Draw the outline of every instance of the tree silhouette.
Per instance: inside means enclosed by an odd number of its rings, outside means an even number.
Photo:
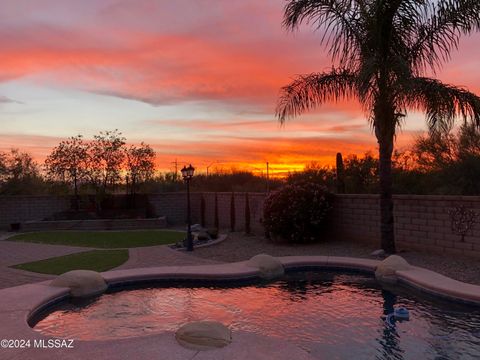
[[[247,191],[245,194],[245,233],[248,235],[252,234],[251,233],[251,213],[250,208],[249,195]]]
[[[48,177],[51,179],[56,179],[73,185],[75,201],[75,210],[79,209],[78,189],[79,183],[86,180],[89,169],[88,168],[88,152],[89,146],[83,139],[82,135],[78,135],[65,140],[61,141],[59,145],[55,147],[45,161],[45,165]]]
[[[214,202],[214,227],[215,229],[219,229],[219,220],[218,203],[218,198],[217,193],[215,193]]]
[[[420,110],[426,112],[427,122],[432,132],[450,128],[457,116],[480,126],[480,98],[465,89],[442,83],[426,76],[439,69],[444,61],[449,59],[450,52],[457,47],[461,35],[477,31],[480,26],[480,0],[290,0],[285,7],[283,25],[290,30],[295,30],[303,23],[308,23],[324,33],[320,40],[327,48],[334,64],[329,72],[302,75],[283,88],[278,103],[276,114],[281,123],[328,101],[352,98],[359,100],[373,128],[379,147],[380,206],[381,222],[381,247],[388,253],[395,253],[392,190],[392,155],[396,131],[407,114],[407,110]]]
[[[121,170],[125,157],[124,147],[126,138],[117,130],[112,131],[106,131],[94,136],[94,139],[91,143],[90,160],[90,169],[91,181],[96,187],[101,189],[103,194],[105,194],[108,186],[113,188],[117,182],[121,179]]]
[[[205,227],[206,225],[205,217],[206,209],[206,204],[205,199],[203,193],[201,194],[200,203],[200,223],[202,227]]]
[[[142,142],[139,147],[132,145],[124,150],[125,154],[125,162],[127,181],[130,186],[130,193],[134,201],[138,184],[148,180],[153,176],[155,168],[155,152],[150,146]]]
[[[230,229],[233,233],[235,231],[236,219],[235,199],[235,197],[234,192],[231,193],[230,206]]]

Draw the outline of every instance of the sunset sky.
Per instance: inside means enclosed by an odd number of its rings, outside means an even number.
[[[337,151],[347,154],[376,149],[375,139],[356,102],[327,105],[280,127],[273,116],[279,89],[297,74],[326,70],[331,66],[328,55],[319,44],[321,35],[306,27],[292,34],[281,28],[284,0],[124,0],[3,0],[0,4],[0,110],[1,114],[0,151],[15,147],[32,153],[40,163],[59,141],[69,136],[83,134],[88,138],[103,130],[120,129],[131,143],[146,142],[156,149],[158,169],[169,170],[176,157],[180,164],[190,162],[202,171],[215,160],[219,167],[235,167],[261,171],[267,160],[274,171],[296,170],[311,161],[331,164]],[[480,94],[480,35],[463,38],[458,50],[437,76],[444,81],[464,86]],[[410,114],[397,141],[397,148],[405,147],[415,134],[425,130],[424,119],[420,114]]]

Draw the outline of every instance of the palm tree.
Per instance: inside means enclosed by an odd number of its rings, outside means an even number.
[[[282,89],[278,102],[276,114],[282,124],[287,120],[326,102],[355,97],[361,104],[373,129],[379,145],[380,206],[381,228],[381,247],[388,253],[395,253],[393,214],[391,161],[396,131],[409,110],[424,111],[431,131],[450,129],[458,116],[480,127],[480,98],[463,88],[443,83],[427,76],[439,70],[443,62],[449,59],[450,52],[457,47],[460,36],[480,29],[480,1],[476,0],[289,0],[284,10],[283,25],[289,30],[295,30],[304,22],[324,32],[320,42],[327,47],[334,66],[330,71],[299,76]]]

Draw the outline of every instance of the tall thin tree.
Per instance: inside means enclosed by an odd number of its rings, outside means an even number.
[[[234,192],[231,193],[230,206],[230,228],[231,232],[235,232],[236,218],[235,199],[235,195]]]
[[[245,214],[244,212],[245,220],[245,234],[250,235],[251,233],[251,213],[250,208],[249,195],[247,191],[245,194]]]
[[[407,110],[420,110],[425,112],[430,130],[434,131],[451,127],[457,116],[480,127],[480,98],[463,88],[443,83],[427,76],[440,69],[444,61],[449,59],[451,51],[457,47],[461,36],[480,29],[480,1],[476,0],[288,0],[284,10],[283,25],[289,30],[295,30],[303,23],[309,23],[322,32],[321,43],[327,47],[333,63],[332,69],[327,72],[302,75],[283,88],[278,103],[276,114],[281,123],[327,102],[350,98],[359,100],[374,131],[379,147],[380,204],[381,224],[381,246],[387,253],[395,253],[392,189],[392,155],[396,131],[407,115]]]
[[[215,193],[214,200],[214,228],[218,230],[219,228],[219,220],[218,203],[218,198],[217,193]]]
[[[205,217],[206,209],[206,204],[204,194],[203,196],[203,192],[201,195],[200,202],[200,223],[202,227],[205,227],[206,225]]]
[[[46,171],[49,178],[63,181],[64,182],[69,182],[73,185],[74,193],[74,204],[75,210],[79,210],[79,199],[78,190],[79,184],[86,179],[89,170],[87,162],[89,145],[83,139],[83,135],[78,135],[60,142],[60,144],[53,149],[50,155],[46,158],[45,163]]]

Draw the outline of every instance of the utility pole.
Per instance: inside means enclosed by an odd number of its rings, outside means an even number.
[[[208,178],[209,174],[209,168],[213,165],[219,162],[217,161],[219,160],[217,160],[213,162],[206,167],[206,175]]]
[[[178,170],[178,164],[177,157],[174,162],[172,162],[170,163],[175,165],[175,169],[173,177],[173,181],[176,182],[177,178]]]

